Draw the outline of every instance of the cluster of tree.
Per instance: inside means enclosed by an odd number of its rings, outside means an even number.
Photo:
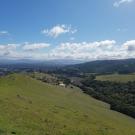
[[[66,77],[75,77],[73,76],[78,77],[84,77],[84,73],[80,72],[80,70],[71,66],[72,67],[69,66],[65,66],[67,67],[60,68],[56,70],[53,70],[52,72],[56,74],[68,76]],[[51,71],[49,72],[51,73]]]
[[[66,86],[70,85],[71,83],[70,79],[67,77],[63,75],[54,74],[54,73],[50,71],[50,73],[46,72],[47,73],[43,72],[30,72],[30,74],[29,74],[31,77],[41,81],[44,82],[56,85],[60,85],[58,84],[62,83]],[[41,77],[40,74],[40,73],[42,73]]]
[[[61,81],[67,86],[70,84],[71,84],[71,83],[70,79],[64,76],[57,76],[58,80]]]
[[[86,78],[82,81],[81,89],[86,93],[92,96],[97,99],[104,101],[110,104],[112,110],[116,110],[117,111],[128,115],[134,118],[135,118],[135,82],[120,83],[114,82],[104,81],[100,81],[94,80],[93,75],[92,77]]]

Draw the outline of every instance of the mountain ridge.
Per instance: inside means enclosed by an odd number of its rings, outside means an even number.
[[[75,69],[81,72],[96,73],[116,73],[114,72],[118,73],[116,72],[121,73],[130,73],[135,72],[135,59],[122,59],[120,60],[102,60],[87,62],[79,64],[68,66],[67,67],[68,71],[69,70]]]

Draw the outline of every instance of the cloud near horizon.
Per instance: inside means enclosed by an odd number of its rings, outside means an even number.
[[[23,47],[22,48],[23,50],[28,51],[34,51],[42,49],[47,48],[51,45],[47,43],[35,43],[31,44],[29,43],[25,43]]]
[[[30,59],[44,60],[55,59],[64,59],[85,60],[89,61],[96,60],[118,59],[135,58],[135,40],[133,40],[127,41],[120,45],[114,40],[106,40],[102,41],[88,42],[83,42],[79,43],[71,42],[62,43],[58,45],[54,48],[51,48],[51,45],[47,43],[36,43],[14,44],[0,45],[0,55],[3,59],[3,57],[13,59],[21,59],[25,58]],[[47,49],[45,48],[49,48],[49,51],[44,52],[42,49]]]

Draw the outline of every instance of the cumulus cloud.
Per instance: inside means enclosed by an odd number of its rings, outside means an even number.
[[[12,50],[16,49],[17,45],[18,44],[9,44],[5,45],[0,45],[0,51],[5,50]]]
[[[70,24],[69,26],[67,25],[63,25],[65,24],[61,25],[57,25],[53,27],[50,29],[46,29],[42,30],[42,33],[55,38],[63,34],[69,33],[73,34],[77,32],[77,30],[72,28]]]
[[[57,58],[64,58],[81,59],[88,59],[90,60],[99,59],[99,57],[103,58],[106,54],[106,57],[109,57],[107,56],[112,54],[111,53],[114,49],[115,47],[116,49],[116,41],[112,40],[104,40],[106,41],[101,41],[91,42],[73,43],[68,42],[66,43],[62,43],[51,52],[50,55]]]
[[[33,51],[46,48],[50,46],[50,44],[46,43],[32,43],[34,44],[25,43],[24,47],[23,45],[23,50],[28,51]]]
[[[119,7],[120,5],[133,2],[135,0],[121,0],[114,2],[113,6],[115,7]]]
[[[75,59],[91,61],[92,60],[97,60],[114,59],[118,59],[135,58],[135,40],[130,40],[125,42],[121,44],[119,44],[114,40],[104,40],[104,41],[84,42],[67,42],[58,44],[55,48],[51,48],[47,51],[38,51],[50,46],[50,44],[44,43],[35,43],[31,44],[29,43],[21,44],[23,43],[18,44],[14,44],[0,45],[0,57],[16,58],[20,59],[24,58],[31,59],[43,59],[41,60],[50,59]]]
[[[123,44],[123,45],[128,51],[133,52],[135,51],[135,40],[130,40],[132,41],[128,41]]]
[[[27,59],[32,58],[30,59],[34,58],[33,59],[39,58],[38,59],[46,58],[42,56],[47,56],[43,54],[45,53],[42,53],[38,52],[38,50],[46,48],[50,46],[50,44],[44,43],[32,43],[34,44],[26,43],[21,43],[19,44],[8,44],[6,45],[0,44],[0,57],[20,59],[27,58]]]
[[[5,56],[9,55],[12,51],[15,51],[18,45],[16,44],[10,44],[4,45],[0,44],[0,56]]]

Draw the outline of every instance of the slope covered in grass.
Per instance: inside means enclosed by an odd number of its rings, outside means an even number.
[[[100,75],[96,77],[96,80],[105,81],[109,81],[118,82],[122,82],[135,81],[135,74],[124,74],[126,75],[120,74],[112,74],[110,75]]]
[[[96,100],[84,94],[77,88],[72,89],[49,85],[33,79],[25,75],[13,74],[0,79],[0,135],[9,135],[13,134],[22,135],[135,135],[135,120],[125,115],[109,110],[109,105],[102,102]]]

